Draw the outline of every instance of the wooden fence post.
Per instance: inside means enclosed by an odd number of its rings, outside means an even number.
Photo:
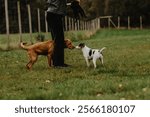
[[[120,16],[118,16],[118,29],[120,29]]]
[[[92,21],[89,21],[89,30],[93,29],[92,28]]]
[[[86,22],[84,20],[84,30],[86,30]]]
[[[99,18],[97,18],[97,29],[100,29],[99,20]]]
[[[65,16],[64,21],[64,27],[66,28],[64,28],[66,32],[67,30],[67,16]]]
[[[68,18],[68,29],[70,32],[71,28],[71,20],[69,16]]]
[[[143,29],[143,23],[142,16],[140,16],[140,29]]]
[[[86,20],[86,30],[88,30],[88,22]]]
[[[101,19],[99,17],[99,27],[101,30]]]
[[[48,32],[48,27],[47,18],[46,20],[47,16],[47,12],[45,10],[45,29],[47,34]]]
[[[37,11],[38,17],[38,32],[41,33],[41,29],[40,18],[40,9],[38,7]]]
[[[83,21],[81,19],[80,24],[81,27],[80,30],[83,30]]]
[[[75,31],[77,31],[77,22],[75,22]]]
[[[111,19],[110,17],[110,22],[116,29],[117,27],[115,24]]]
[[[17,1],[18,14],[18,18],[19,30],[19,39],[21,43],[22,41],[22,31],[21,18],[20,5],[20,1]]]
[[[76,29],[80,30],[80,20],[77,20],[77,26],[78,28]]]
[[[128,16],[128,29],[132,28],[130,26],[130,16]]]
[[[9,33],[10,35],[9,28],[9,22],[8,9],[8,0],[5,0],[5,14],[6,22],[6,26],[7,40],[7,46],[8,50],[10,47],[10,43],[9,40],[10,42],[9,37]]]
[[[84,30],[84,21],[82,21],[82,30]]]
[[[74,19],[72,17],[72,30],[74,30]]]
[[[108,19],[108,27],[110,30],[110,16]]]
[[[97,30],[97,19],[95,19],[95,30]]]
[[[97,31],[98,27],[98,21],[96,17],[95,22],[95,28]]]
[[[27,7],[28,11],[29,24],[30,37],[31,41],[30,39],[31,43],[33,43],[32,38],[32,23],[31,14],[30,5],[28,3]]]
[[[89,21],[87,21],[87,30],[89,30]]]
[[[97,22],[97,29],[99,29],[99,20],[100,19],[96,18]]]

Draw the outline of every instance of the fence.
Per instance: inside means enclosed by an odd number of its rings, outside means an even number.
[[[9,15],[11,14],[7,11],[9,11],[8,0],[4,0],[5,16],[5,20],[7,39],[8,39],[7,44],[9,48],[9,40],[10,34],[11,32],[19,33],[19,38],[21,42],[22,40],[22,33],[27,32],[30,34],[31,41],[32,43],[32,33],[35,32],[39,32],[37,33],[44,32],[48,33],[48,27],[46,19],[46,12],[38,8],[34,9],[28,4],[25,6],[23,6],[27,8],[26,11],[22,11],[21,6],[22,4],[18,1],[13,4],[16,5],[15,9],[13,13],[14,16],[15,17],[10,20]],[[64,22],[64,29],[65,31],[76,30],[74,31],[81,30],[95,30],[100,29],[105,27],[110,28],[114,27],[115,28],[119,29],[122,28],[121,23],[121,17],[117,17],[117,21],[113,21],[113,17],[111,16],[102,16],[95,19],[86,21],[80,20],[75,21],[74,19],[69,17],[65,17]],[[129,15],[127,18],[127,29],[131,29],[131,18]],[[139,20],[139,28],[142,29],[143,27],[143,21],[141,15],[138,20]],[[37,16],[38,17],[32,17],[32,12],[36,12]],[[23,17],[29,17],[27,18],[29,19],[24,21]],[[15,25],[13,26],[10,25],[13,20]],[[24,27],[27,27],[28,24],[28,29]],[[10,29],[13,27],[13,28],[11,31]],[[15,32],[14,30],[15,28]],[[18,32],[17,31],[18,29]]]

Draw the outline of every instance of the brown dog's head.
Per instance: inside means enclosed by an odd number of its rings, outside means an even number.
[[[64,42],[64,48],[73,49],[76,47],[73,45],[71,40],[69,39],[65,39]]]

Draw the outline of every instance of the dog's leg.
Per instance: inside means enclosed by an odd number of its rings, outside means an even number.
[[[100,60],[102,65],[104,64],[103,60],[103,56],[102,56],[98,59]]]
[[[30,70],[35,62],[37,61],[37,54],[33,54],[32,52],[32,54],[28,53],[30,60],[28,64],[26,65],[27,69],[29,69]]]
[[[86,62],[88,67],[90,67],[89,59],[87,58],[85,58]]]
[[[26,64],[27,69],[31,69],[32,65],[32,61],[30,60],[27,65]]]
[[[53,66],[52,65],[52,57],[49,53],[47,56],[49,67]]]
[[[28,61],[30,62],[26,65],[27,69],[29,69],[30,70],[35,62],[37,61],[37,59],[35,60]]]
[[[98,67],[96,65],[96,58],[93,58],[93,62],[94,68]]]

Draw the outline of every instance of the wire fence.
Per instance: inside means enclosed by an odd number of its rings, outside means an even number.
[[[22,33],[29,33],[30,35],[31,41],[32,43],[32,37],[33,33],[37,32],[39,33],[44,32],[48,33],[49,31],[46,19],[46,11],[42,10],[38,8],[33,7],[29,4],[27,4],[27,5],[22,2],[18,1],[2,0],[0,2],[1,11],[0,12],[1,16],[0,17],[0,33],[2,34],[6,34],[7,38],[7,44],[9,47],[9,40],[10,34],[15,33],[19,34],[19,40],[22,41]],[[77,22],[74,18],[68,17],[66,16],[64,19],[64,30],[67,31],[89,30],[97,30],[103,28],[115,28],[119,29],[124,28],[131,29],[133,25],[135,21],[140,25],[136,26],[140,29],[143,29],[143,21],[142,16],[133,20],[132,17],[128,16],[128,17],[122,19],[122,18],[118,16],[118,17],[107,16],[103,16],[96,18],[95,19],[86,21],[82,20],[77,20]],[[123,22],[127,22],[122,24],[122,20]]]

